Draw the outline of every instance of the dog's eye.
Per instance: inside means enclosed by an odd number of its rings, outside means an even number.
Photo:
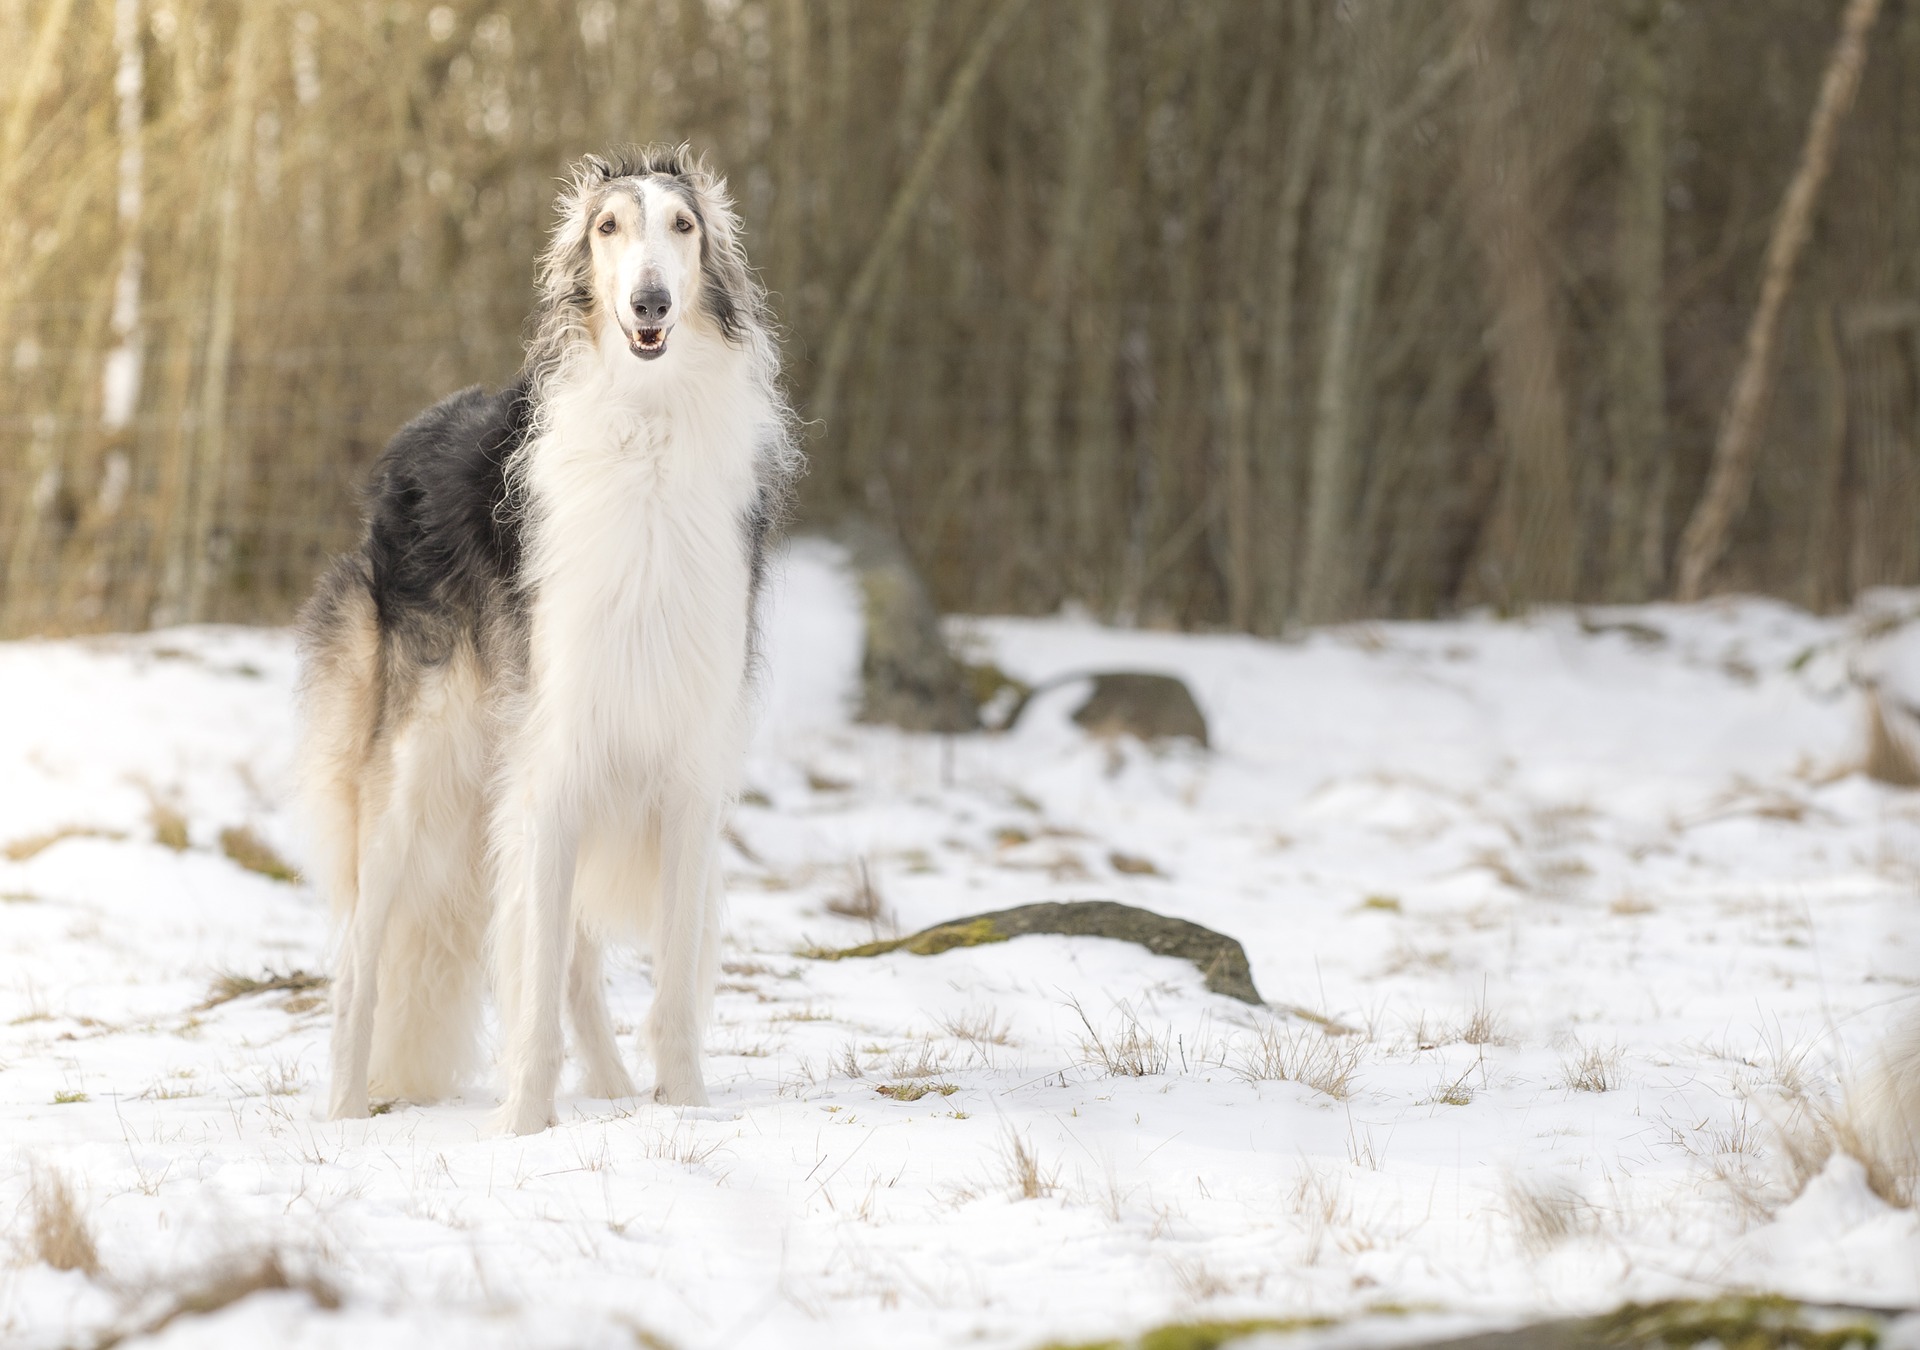
[[[677,218],[675,226],[676,230],[682,233],[687,233],[692,231],[694,227],[692,221],[689,217],[682,215]]]
[[[617,219],[609,217],[600,224],[598,228],[598,232],[603,235],[611,235],[617,230]]]

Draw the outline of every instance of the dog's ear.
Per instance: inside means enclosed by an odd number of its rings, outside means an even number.
[[[710,168],[703,156],[694,155],[685,144],[674,151],[679,168],[675,176],[691,190],[703,230],[701,245],[704,303],[729,341],[740,342],[750,317],[757,307],[757,285],[750,271],[740,239],[740,223],[725,179]]]
[[[613,164],[599,155],[590,153],[583,157],[576,169],[575,178],[577,182],[606,181],[614,176]]]

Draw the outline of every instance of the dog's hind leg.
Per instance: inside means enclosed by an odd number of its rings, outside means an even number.
[[[347,925],[335,975],[329,1118],[363,1117],[369,1114],[368,1085],[378,991],[378,969],[388,922],[406,864],[413,823],[410,807],[415,791],[414,756],[405,740],[392,747],[392,778],[382,806],[365,810],[361,824],[357,895]]]
[[[576,1046],[584,1063],[582,1089],[588,1097],[611,1099],[633,1097],[636,1091],[630,1075],[622,1062],[605,1000],[600,945],[591,936],[577,934],[569,976],[568,1001]]]
[[[653,941],[655,993],[649,1016],[649,1031],[656,1073],[655,1099],[669,1104],[703,1106],[709,1103],[702,1072],[702,1043],[712,985],[704,975],[711,929],[719,926],[713,905],[718,803],[698,800],[668,805],[661,817],[661,882]]]

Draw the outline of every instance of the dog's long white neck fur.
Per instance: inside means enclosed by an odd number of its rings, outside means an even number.
[[[687,322],[675,333],[675,350],[656,363],[636,360],[610,324],[591,345],[583,341],[542,383],[539,430],[523,450],[520,479],[529,507],[525,580],[531,599],[530,718],[563,735],[536,735],[533,743],[570,747],[555,785],[578,803],[642,788],[668,766],[709,794],[727,791],[741,749],[750,576],[742,525],[755,497],[755,453],[777,413],[748,356],[699,323]]]

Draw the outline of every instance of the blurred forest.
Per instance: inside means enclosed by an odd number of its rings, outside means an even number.
[[[556,178],[580,152],[627,141],[689,139],[729,175],[785,332],[792,391],[812,426],[802,517],[856,509],[897,530],[950,610],[1048,612],[1069,601],[1121,622],[1276,631],[1300,623],[1557,600],[1627,601],[1673,594],[1680,537],[1700,499],[1779,214],[1842,22],[1842,0],[488,0],[0,0],[0,629],[12,634],[288,617],[328,555],[356,536],[356,485],[393,429],[450,390],[513,375]],[[1755,589],[1826,608],[1870,584],[1920,581],[1920,0],[1886,0],[1784,303],[1775,377],[1714,589]]]

